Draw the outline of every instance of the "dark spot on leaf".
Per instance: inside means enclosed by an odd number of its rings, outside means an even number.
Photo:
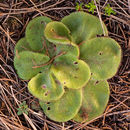
[[[43,89],[46,89],[46,85],[44,83],[42,86]]]
[[[41,24],[44,24],[44,21],[41,21]]]
[[[48,107],[47,110],[50,110],[50,107]]]
[[[93,74],[94,73],[91,73],[91,77]]]
[[[50,104],[50,102],[45,103],[48,104]]]
[[[53,63],[55,67],[57,64],[55,61],[54,63]]]
[[[100,82],[98,81],[96,81],[95,84],[96,85]]]
[[[46,26],[46,22],[45,21],[41,21],[41,25],[42,23],[45,27]]]
[[[66,84],[66,82],[63,83]]]
[[[64,89],[65,91],[68,90],[67,86],[64,86]]]
[[[79,78],[76,76],[74,76],[74,78]]]
[[[101,55],[104,53],[102,52],[97,53],[100,55]]]
[[[51,32],[55,32],[55,31],[52,27]]]
[[[88,114],[86,109],[82,107],[81,109],[81,113],[80,116],[84,119],[86,120],[88,118]]]
[[[54,47],[57,47],[55,46],[57,45],[53,44]]]
[[[48,90],[45,94],[45,96],[48,96],[49,92]]]
[[[55,44],[54,47],[55,52],[57,49]]]
[[[38,73],[43,73],[41,71]]]
[[[75,60],[74,64],[78,64],[77,60],[76,62]]]
[[[55,80],[56,84],[60,85],[61,84],[59,80]]]
[[[103,34],[99,34],[101,35],[97,35],[97,37],[103,37],[105,35]]]

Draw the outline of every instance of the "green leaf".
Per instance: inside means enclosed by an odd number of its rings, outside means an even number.
[[[43,16],[39,16],[41,17],[37,17],[30,21],[28,25],[27,24],[26,33],[26,39],[33,51],[40,51],[46,47],[44,46],[50,44],[46,39],[44,36],[44,30],[46,26],[46,24],[47,24],[52,21],[50,18]]]
[[[109,16],[112,14],[116,14],[116,13],[112,8],[111,6],[110,8],[110,4],[106,4],[108,5],[104,8],[105,10],[105,14]]]
[[[62,20],[62,21],[69,29],[71,33],[72,39],[73,42],[77,44],[81,44],[81,43],[89,40],[97,36],[97,35],[101,35],[103,34],[103,30],[101,26],[100,20],[96,17],[87,13],[83,12],[73,12],[75,13],[71,13],[69,16],[65,16]],[[103,26],[104,24],[104,28],[106,35],[108,34],[107,29],[104,23]]]
[[[17,108],[18,112],[17,111],[17,115],[22,115],[24,113],[28,115],[28,104],[27,106],[26,101],[23,101],[19,106],[19,108]]]
[[[19,53],[23,51],[31,51],[31,49],[28,42],[27,42],[25,37],[23,38],[21,38],[17,43],[15,47],[15,50],[14,51],[16,56],[16,53]]]
[[[109,86],[107,82],[108,81],[102,81],[90,80],[82,90],[83,94],[82,105],[77,115],[73,118],[75,121],[82,122],[84,121],[85,122],[89,121],[101,115],[104,111],[108,102],[110,93]]]
[[[19,105],[21,106],[25,106],[26,105],[26,101],[22,101],[24,102]]]
[[[45,34],[45,36],[49,41],[54,43],[55,44],[69,44],[71,40],[70,31],[69,30],[63,23],[54,21],[49,23],[48,23],[46,27],[44,32]]]
[[[82,5],[83,7],[83,3],[80,3],[80,4],[76,2],[76,8],[75,6],[76,11],[82,11],[83,10]]]
[[[62,53],[64,54],[55,59],[55,61],[58,61],[63,59],[69,62],[70,62],[71,58],[72,60],[73,58],[72,59],[71,56],[76,58],[76,60],[79,56],[79,48],[76,44],[72,43],[66,45],[65,44],[63,45],[60,44],[56,46],[56,55],[58,55]],[[66,58],[70,57],[69,59]]]
[[[27,80],[31,79],[33,77],[41,71],[46,70],[44,69],[48,69],[49,66],[48,65],[44,65],[40,67],[39,66],[48,62],[49,61],[49,57],[40,53],[37,53],[28,51],[24,51],[19,53],[15,56],[14,60],[14,64],[15,68],[16,69],[18,74],[20,78]]]
[[[80,59],[84,60],[90,67],[92,74],[93,78],[99,80],[109,79],[109,78],[113,77],[116,73],[118,69],[121,59],[121,49],[118,43],[114,40],[110,38],[102,37],[98,38],[95,38],[85,43],[80,46]]]
[[[82,103],[82,93],[81,89],[78,90],[68,89],[64,92],[66,93],[58,100],[53,102],[48,103],[42,102],[40,100],[40,104],[45,114],[51,119],[55,121],[62,122],[63,122],[67,121],[71,119],[76,115],[79,110]]]
[[[60,61],[62,62],[54,65],[52,65],[51,70],[51,71],[55,76],[65,87],[69,88],[78,89],[83,87],[88,81],[90,77],[90,71],[89,67],[84,61],[80,60],[75,60],[74,62],[70,63],[67,61],[67,58],[66,61],[62,60],[64,61]]]
[[[50,101],[57,100],[63,95],[64,91],[64,89],[62,85],[58,79],[56,79],[56,77],[51,73],[47,71],[44,71],[44,72],[37,75],[30,80],[28,84],[28,88],[30,92],[31,93],[36,97],[41,100],[44,101]]]
[[[93,13],[91,14],[94,14],[94,9],[95,11],[96,7],[93,0],[87,4],[85,4],[85,7],[89,9],[88,11]]]
[[[24,111],[25,114],[28,115],[28,111]]]
[[[23,114],[23,111],[18,111],[17,114],[18,116]]]

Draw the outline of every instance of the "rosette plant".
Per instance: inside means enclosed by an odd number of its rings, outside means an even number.
[[[103,113],[105,109],[109,99],[109,93],[110,95],[109,86],[107,80],[116,74],[121,60],[121,49],[118,43],[114,40],[108,37],[108,32],[106,27],[104,23],[103,23],[105,34],[107,36],[102,36],[103,32],[100,21],[97,17],[84,12],[76,12],[64,17],[60,22],[56,21],[52,21],[50,18],[43,16],[37,17],[30,21],[26,28],[25,37],[19,40],[15,47],[14,65],[20,78],[25,80],[29,80],[28,87],[29,92],[37,98],[39,99],[40,105],[46,115],[52,120],[60,122],[64,122],[72,119],[79,122],[85,122],[95,118]]]

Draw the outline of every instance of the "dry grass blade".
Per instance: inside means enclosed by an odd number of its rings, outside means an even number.
[[[106,36],[105,31],[102,20],[101,15],[97,6],[96,0],[94,0],[95,5],[97,10],[98,15],[102,28],[104,36]]]

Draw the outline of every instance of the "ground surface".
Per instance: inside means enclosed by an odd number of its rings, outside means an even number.
[[[101,16],[107,27],[109,32],[109,36],[119,42],[122,48],[122,61],[118,73],[111,79],[109,81],[111,93],[109,103],[104,114],[90,122],[83,124],[78,123],[71,121],[64,123],[60,123],[54,122],[50,120],[43,114],[42,110],[37,109],[32,106],[32,102],[38,106],[38,101],[28,92],[27,87],[27,82],[20,79],[17,75],[13,65],[14,51],[14,47],[17,42],[20,38],[24,36],[26,26],[31,19],[35,17],[40,15],[47,16],[55,20],[59,20],[63,17],[75,11],[75,0],[13,0],[0,0],[0,130],[27,130],[31,129],[46,130],[50,129],[54,130],[69,129],[83,129],[94,130],[98,129],[119,130],[126,130],[130,129],[130,79],[127,78],[130,76],[130,71],[128,67],[130,67],[130,37],[129,39],[130,31],[130,21],[128,1],[130,0],[99,0],[100,2],[96,4],[98,8],[101,13]],[[29,112],[28,117],[26,114],[19,116],[17,114],[17,109],[19,104],[24,101],[26,101],[29,108]],[[107,2],[112,6],[116,13],[116,15],[107,16],[104,12],[104,7]],[[85,0],[82,2],[88,3],[90,0]],[[96,9],[94,15],[98,16]],[[89,10],[83,7],[85,12]]]

